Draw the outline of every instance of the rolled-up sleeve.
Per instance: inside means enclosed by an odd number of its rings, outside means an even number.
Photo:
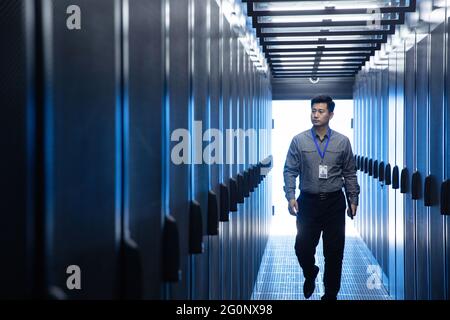
[[[359,199],[360,187],[357,180],[356,169],[355,163],[351,146],[350,141],[346,138],[346,144],[344,153],[343,166],[343,172],[342,172],[344,179],[347,195],[347,196],[352,204],[358,205]]]
[[[295,199],[296,179],[299,174],[300,162],[300,157],[297,145],[295,138],[294,138],[291,143],[287,154],[283,172],[284,178],[284,186],[285,196],[287,200]]]

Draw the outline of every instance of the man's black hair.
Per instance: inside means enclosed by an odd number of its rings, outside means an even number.
[[[314,104],[319,103],[326,103],[328,108],[329,112],[334,112],[335,104],[331,97],[329,96],[323,95],[322,95],[314,97],[311,101],[311,108]]]

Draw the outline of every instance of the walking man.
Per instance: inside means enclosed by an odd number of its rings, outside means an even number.
[[[284,168],[284,189],[290,214],[297,217],[297,233],[295,245],[295,251],[305,278],[303,289],[305,298],[309,298],[313,294],[315,287],[315,280],[319,271],[319,267],[315,265],[315,252],[322,232],[325,263],[324,280],[325,294],[321,300],[336,300],[340,287],[345,237],[345,219],[346,201],[342,189],[345,185],[349,203],[348,214],[353,218],[356,214],[360,189],[357,181],[355,163],[349,139],[345,136],[329,128],[329,122],[333,117],[335,104],[330,96],[319,96],[311,99],[311,119],[313,127],[295,136],[292,141],[288,151]],[[300,197],[295,200],[296,182],[297,175],[299,178]]]

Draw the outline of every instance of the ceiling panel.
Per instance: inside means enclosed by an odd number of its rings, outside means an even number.
[[[272,16],[261,16],[257,17],[258,24],[267,24],[271,23],[276,24],[288,23],[313,22],[344,22],[365,21],[367,26],[369,21],[379,20],[392,21],[400,19],[400,13],[390,13],[388,14],[353,14],[331,15],[294,15]]]
[[[271,0],[241,0],[247,4],[247,13],[251,18],[257,36],[274,78],[334,77],[352,77],[387,40],[388,35],[394,33],[396,25],[405,23],[405,12],[416,11],[416,0],[360,0],[356,1],[344,0],[325,1]]]
[[[383,40],[384,35],[352,35],[334,36],[330,35],[330,36],[325,35],[323,36],[282,36],[264,37],[264,43],[271,42],[295,41],[312,41],[316,42],[323,41],[352,41],[357,40],[361,41],[374,40]]]
[[[408,10],[411,4],[410,1],[376,0],[363,0],[357,1],[348,0],[344,1],[253,1],[252,9],[256,12],[267,11],[277,12],[278,11],[297,11],[320,10],[327,10],[364,9],[379,9],[388,8],[400,10]]]

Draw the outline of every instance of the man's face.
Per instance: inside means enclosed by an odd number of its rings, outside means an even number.
[[[323,126],[328,124],[330,120],[333,116],[333,113],[328,111],[327,103],[316,103],[312,106],[311,111],[311,119],[313,126],[318,127]]]

